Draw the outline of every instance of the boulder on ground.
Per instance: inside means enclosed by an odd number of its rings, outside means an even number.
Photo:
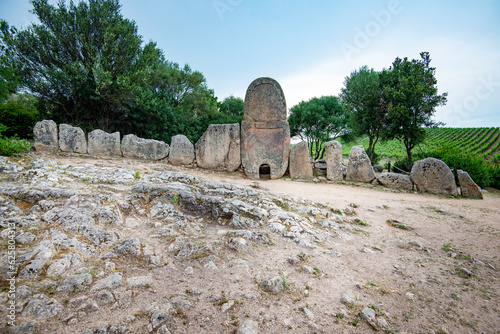
[[[473,180],[468,173],[462,170],[458,170],[457,173],[461,191],[461,195],[465,197],[472,198],[476,198],[483,199],[483,196],[480,188]]]
[[[427,158],[422,160],[416,161],[412,169],[410,177],[419,192],[427,192],[440,195],[455,196],[458,194],[454,176],[450,168],[441,160],[433,158]]]
[[[34,144],[36,151],[56,152],[58,148],[58,144],[57,125],[54,121],[50,120],[42,120],[44,121],[37,122],[33,129],[34,139]]]
[[[313,170],[310,157],[308,146],[306,142],[303,141],[292,147],[290,154],[289,170],[291,179],[313,179]]]
[[[342,162],[342,145],[337,141],[330,141],[325,144],[325,157],[327,168],[327,179],[335,181],[343,181],[343,176],[344,168]]]
[[[178,134],[180,135],[173,136],[171,141],[170,150],[168,161],[175,165],[188,165],[192,163],[195,157],[194,154],[194,146],[189,140],[186,136]]]
[[[162,141],[155,140],[151,139],[146,139],[140,138],[132,134],[124,136],[122,140],[121,146],[121,150],[124,157],[128,158],[150,160],[160,160],[167,157],[169,152],[169,145]]]
[[[371,162],[362,145],[352,147],[349,156],[349,161],[347,169],[346,179],[347,181],[366,182],[370,182],[375,178],[375,174],[372,167]]]
[[[378,182],[382,185],[386,187],[394,189],[398,189],[406,191],[413,191],[413,183],[411,180],[409,175],[405,175],[403,174],[386,172],[381,174],[377,178]]]
[[[81,128],[72,126],[67,124],[59,124],[59,149],[64,152],[76,153],[87,154],[87,143],[84,132]]]
[[[108,133],[99,129],[88,133],[88,154],[93,156],[100,157],[106,157],[121,156],[120,141],[120,132]]]
[[[211,169],[217,169],[229,171],[234,171],[238,169],[241,164],[240,141],[240,125],[237,123],[233,124],[211,124],[195,145],[196,157],[197,165],[202,168]]]

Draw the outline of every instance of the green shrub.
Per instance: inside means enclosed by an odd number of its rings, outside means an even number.
[[[7,129],[6,125],[0,124],[0,156],[13,156],[23,151],[26,151],[30,149],[32,145],[29,141],[24,139],[20,139],[16,137],[10,138],[3,138],[1,133]]]
[[[39,114],[38,110],[32,107],[23,105],[22,103],[14,101],[8,101],[9,102],[0,105],[0,120],[7,128],[4,134],[7,137],[12,137],[17,136],[21,138],[28,139],[33,138],[33,128],[37,121]]]
[[[448,166],[456,171],[460,169],[468,172],[472,179],[482,188],[490,186],[495,187],[500,186],[500,168],[494,166],[489,163],[479,156],[467,151],[455,148],[447,147],[444,148],[427,152],[420,152],[413,155],[413,162],[430,157],[432,157],[444,161]],[[394,163],[394,166],[409,172],[411,169],[407,157]]]

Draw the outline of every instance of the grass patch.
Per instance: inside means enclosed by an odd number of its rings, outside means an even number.
[[[410,226],[406,224],[402,223],[397,220],[392,219],[388,219],[386,222],[388,225],[393,227],[401,229],[410,231],[414,229]]]

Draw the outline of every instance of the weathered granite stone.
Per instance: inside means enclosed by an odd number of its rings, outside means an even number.
[[[347,181],[366,182],[370,182],[375,178],[375,174],[371,165],[371,162],[362,145],[352,147],[349,156],[349,163],[348,163],[346,179]]]
[[[47,319],[53,317],[62,311],[62,307],[56,299],[49,298],[45,295],[41,294],[37,294],[31,298],[26,307],[22,310],[21,316],[26,317],[32,317],[38,319]]]
[[[64,152],[87,154],[87,143],[84,132],[81,128],[72,126],[67,124],[59,124],[59,149]]]
[[[62,274],[71,267],[76,267],[83,263],[81,256],[75,253],[68,253],[64,254],[50,265],[47,270],[47,275],[50,277],[60,275]]]
[[[100,290],[109,289],[114,289],[119,287],[122,283],[122,274],[120,273],[115,273],[99,281],[91,288],[91,292],[102,291]]]
[[[290,154],[289,171],[291,179],[313,179],[313,170],[310,157],[308,146],[306,142],[303,141],[292,147]]]
[[[401,174],[397,173],[386,173],[388,172],[380,174],[377,178],[378,182],[382,185],[389,188],[396,189],[400,189],[406,191],[413,191],[413,183],[408,175]]]
[[[259,327],[257,322],[252,320],[246,320],[241,324],[236,333],[237,334],[258,334],[259,331],[258,330]]]
[[[251,83],[246,91],[244,110],[244,119],[241,124],[241,153],[242,165],[247,176],[252,179],[257,179],[267,176],[271,179],[277,179],[282,177],[287,170],[290,150],[290,132],[289,125],[287,121],[286,102],[283,92],[278,82],[270,78],[258,78]]]
[[[53,152],[57,151],[58,146],[57,125],[54,121],[50,120],[42,120],[44,121],[37,122],[33,129],[34,137],[34,145],[36,150],[39,151]]]
[[[211,124],[195,145],[197,165],[202,168],[211,169],[217,169],[229,171],[234,171],[238,169],[241,164],[240,133],[240,127],[238,123],[234,124]]]
[[[139,276],[137,277],[132,277],[127,279],[127,283],[128,287],[133,288],[140,288],[149,287],[153,284],[153,280],[152,276]]]
[[[69,291],[67,292],[76,291],[81,291],[86,287],[90,286],[92,283],[92,276],[89,274],[75,274],[77,275],[72,275],[67,278],[58,286],[57,291]]]
[[[435,194],[451,196],[456,196],[458,193],[454,176],[450,168],[443,161],[433,158],[427,158],[414,163],[410,177],[419,192],[427,192]]]
[[[88,154],[93,156],[102,157],[106,157],[121,156],[120,141],[120,132],[108,133],[98,129],[88,133]]]
[[[483,199],[483,196],[480,188],[473,180],[468,173],[462,170],[458,170],[457,173],[461,191],[461,195],[465,197]]]
[[[330,141],[325,144],[325,158],[327,166],[327,179],[335,181],[343,181],[343,176],[344,168],[342,162],[342,145],[337,141]]]
[[[194,154],[194,146],[185,135],[177,135],[172,137],[169,156],[168,159],[169,162],[175,165],[188,165],[192,163],[195,157]]]
[[[284,288],[283,278],[279,276],[276,276],[272,278],[261,282],[260,287],[263,291],[274,293],[272,294],[277,294],[284,291],[285,287]]]
[[[162,141],[155,140],[151,139],[146,139],[140,138],[132,134],[124,136],[122,140],[121,149],[122,153],[124,157],[136,159],[155,160],[159,160],[167,157],[169,153],[169,145]]]

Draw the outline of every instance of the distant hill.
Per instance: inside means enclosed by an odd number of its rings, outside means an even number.
[[[413,153],[430,151],[446,147],[460,148],[483,157],[485,160],[496,163],[500,163],[500,127],[493,127],[489,128],[443,128],[427,129],[428,136],[425,142],[414,149]],[[403,144],[397,140],[392,140],[387,142],[378,142],[374,151],[382,158],[402,159],[407,155]],[[341,141],[344,155],[348,155],[352,146],[357,145],[363,145],[366,149],[368,146],[368,138],[364,137],[350,143],[345,143]]]

